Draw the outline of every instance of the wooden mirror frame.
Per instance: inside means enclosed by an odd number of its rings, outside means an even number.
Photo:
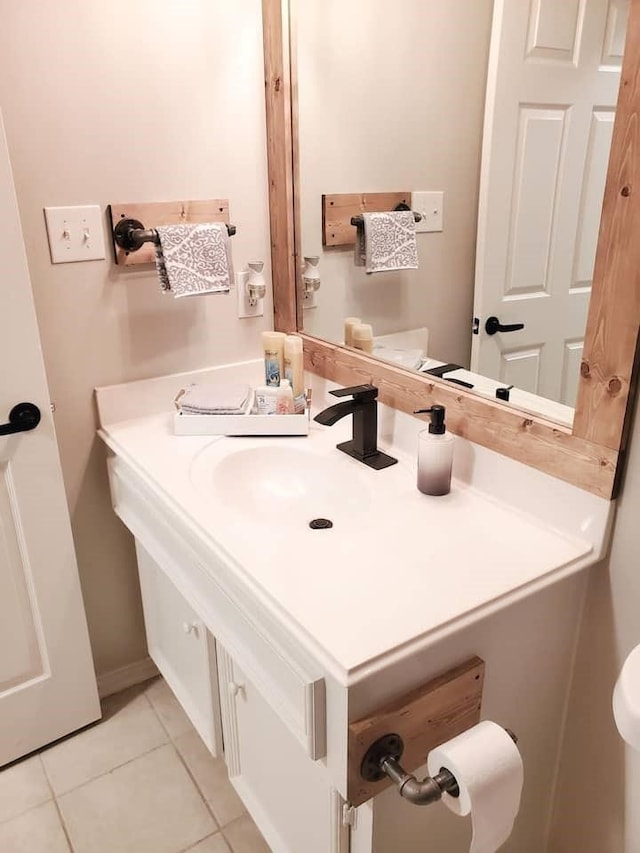
[[[634,393],[640,324],[640,0],[631,0],[626,45],[602,214],[574,420],[572,429],[454,387],[436,378],[419,375],[302,332],[306,370],[347,386],[368,381],[378,386],[383,403],[408,413],[436,402],[446,406],[448,427],[456,434],[608,499],[617,496]],[[288,0],[262,0],[263,16],[271,246],[275,329],[297,333],[302,312],[301,297],[295,285],[300,273],[296,238],[300,235],[297,118],[297,95]]]

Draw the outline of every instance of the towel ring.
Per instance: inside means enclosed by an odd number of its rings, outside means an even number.
[[[143,224],[138,220],[130,218],[123,218],[116,225],[113,232],[114,241],[117,246],[128,253],[137,251],[146,243],[150,242],[159,245],[159,235],[155,228],[149,229],[145,229]],[[228,236],[234,236],[237,230],[235,225],[226,225]]]

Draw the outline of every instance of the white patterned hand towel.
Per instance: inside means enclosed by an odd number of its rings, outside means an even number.
[[[226,225],[222,223],[202,223],[198,224],[183,224],[158,227],[159,243],[156,247],[156,267],[163,292],[172,293],[176,298],[208,293],[229,291],[232,278],[232,264],[229,239]]]
[[[407,269],[418,269],[418,258],[413,211],[363,213],[364,227],[358,229],[355,251],[355,265],[360,266],[364,265],[367,273],[383,272]]]
[[[176,399],[176,405],[184,414],[203,414],[207,415],[238,414],[246,414],[254,401],[251,387],[246,384],[194,384],[179,393]]]

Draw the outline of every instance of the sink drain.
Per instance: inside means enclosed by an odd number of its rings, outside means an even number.
[[[316,518],[309,522],[309,527],[314,530],[328,529],[333,527],[333,523],[331,520],[324,518]]]

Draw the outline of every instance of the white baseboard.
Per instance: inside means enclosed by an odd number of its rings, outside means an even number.
[[[100,698],[104,698],[147,680],[159,674],[156,666],[149,656],[143,659],[103,674],[97,677],[98,690]]]

